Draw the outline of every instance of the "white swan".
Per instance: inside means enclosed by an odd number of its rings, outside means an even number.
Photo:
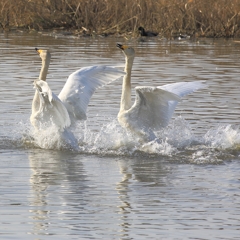
[[[120,106],[120,110],[118,114],[118,120],[121,126],[140,136],[145,141],[151,141],[156,139],[154,131],[167,126],[181,97],[193,92],[196,90],[205,87],[202,81],[189,82],[181,82],[154,87],[150,87],[144,86],[135,88],[136,92],[136,97],[135,102],[132,106],[131,99],[131,72],[135,55],[134,49],[125,45],[117,44],[117,47],[121,49],[125,55],[125,70],[126,74],[123,79],[121,101]]]
[[[97,66],[85,67],[72,73],[68,78],[60,94],[57,96],[52,92],[46,80],[47,73],[50,62],[51,56],[48,50],[42,50],[36,49],[42,60],[42,67],[40,72],[39,79],[34,81],[35,95],[32,104],[32,113],[30,119],[33,126],[37,129],[44,128],[52,124],[62,131],[64,128],[68,127],[78,120],[82,120],[86,119],[86,115],[87,107],[91,97],[97,88],[98,88],[119,78],[125,74],[124,72],[113,67],[105,66]]]
[[[52,92],[46,81],[40,80],[35,80],[34,83],[34,87],[36,90],[35,96],[37,96],[38,106],[37,110],[36,107],[36,101],[33,101],[33,106],[34,106],[36,110],[31,112],[33,113],[32,114],[30,118],[32,125],[37,129],[41,129],[50,127],[53,125],[57,127],[60,131],[64,131],[64,128],[68,127],[71,125],[71,121],[68,112],[66,108],[60,99],[53,93]]]

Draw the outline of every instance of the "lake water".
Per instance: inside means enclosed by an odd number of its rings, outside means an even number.
[[[78,38],[61,34],[39,33],[27,34],[19,32],[6,34],[0,33],[0,105],[0,183],[0,239],[136,239],[182,239],[240,239],[240,131],[239,127],[240,111],[240,96],[239,69],[240,42],[236,40],[224,40],[202,39],[195,41],[169,41],[158,38],[144,41],[128,40],[121,38]],[[156,86],[174,82],[184,81],[205,80],[209,86],[183,98],[177,107],[174,117],[168,127],[156,133],[161,140],[161,144],[153,143],[141,144],[121,128],[116,119],[118,111],[121,92],[121,80],[116,81],[98,90],[91,100],[88,110],[88,120],[78,125],[73,133],[79,139],[79,150],[71,150],[59,141],[54,131],[39,135],[34,135],[29,119],[31,112],[31,103],[34,93],[32,82],[38,77],[41,65],[41,61],[34,48],[47,48],[51,51],[52,59],[48,76],[48,82],[54,93],[58,94],[70,73],[82,67],[101,64],[124,66],[124,56],[116,46],[116,42],[130,45],[135,48],[136,54],[132,75],[132,87],[139,85]]]

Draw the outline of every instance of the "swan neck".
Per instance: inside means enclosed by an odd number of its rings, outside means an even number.
[[[130,110],[132,104],[131,103],[131,74],[133,62],[134,58],[130,58],[126,57],[125,62],[126,60],[125,69],[126,74],[123,79],[122,91],[121,102],[120,111]]]
[[[39,110],[40,102],[39,94],[38,93],[36,89],[35,93],[32,103],[32,114],[34,114]]]
[[[42,67],[39,75],[39,79],[42,80],[46,81],[47,74],[50,62],[50,60],[48,59],[44,60],[42,60]]]
[[[133,63],[134,58],[133,57],[129,58],[131,57],[126,57],[125,60],[126,64],[125,65],[125,70],[124,70],[126,73],[126,75],[130,75],[131,78],[131,74]]]

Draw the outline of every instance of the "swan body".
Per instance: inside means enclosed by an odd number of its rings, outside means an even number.
[[[189,82],[181,82],[163,85],[163,86],[152,87],[144,86],[135,88],[136,94],[136,98],[133,106],[131,103],[131,72],[135,53],[134,49],[125,45],[117,44],[117,47],[121,49],[125,55],[125,70],[126,74],[123,79],[122,92],[120,107],[120,110],[118,114],[118,120],[121,126],[142,137],[146,141],[151,141],[157,138],[153,132],[167,126],[173,114],[178,103],[182,97],[199,89],[205,87],[202,81]]]
[[[62,131],[66,128],[72,125],[77,121],[86,119],[86,115],[87,107],[92,96],[96,89],[117,79],[124,75],[124,72],[116,68],[108,66],[97,66],[85,67],[72,73],[68,78],[62,90],[58,96],[53,93],[46,81],[47,72],[50,62],[51,56],[48,50],[42,50],[36,49],[42,59],[42,67],[40,72],[39,79],[34,81],[35,95],[32,104],[32,113],[30,119],[33,126],[37,129],[41,126],[52,124],[56,126]]]

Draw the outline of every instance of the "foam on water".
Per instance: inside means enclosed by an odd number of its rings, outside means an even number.
[[[228,124],[229,125],[222,125],[220,126],[216,129],[211,129],[206,133],[204,137],[205,143],[209,146],[213,148],[221,149],[225,149],[238,148],[240,145],[240,131],[239,127]]]
[[[221,125],[216,128],[212,128],[201,138],[202,144],[190,148],[193,152],[191,156],[190,162],[199,164],[206,163],[214,163],[214,164],[223,162],[225,160],[231,159],[239,157],[240,149],[240,134],[239,127],[233,126],[229,124],[225,125]]]
[[[181,117],[178,117],[170,123],[168,127],[156,133],[158,141],[143,143],[141,139],[122,128],[116,119],[111,120],[98,131],[94,131],[88,127],[88,122],[80,122],[74,129],[66,130],[62,132],[57,131],[54,127],[48,128],[41,131],[36,131],[31,127],[30,123],[19,123],[17,128],[12,131],[11,138],[2,138],[2,143],[9,144],[13,144],[18,147],[51,149],[65,151],[72,151],[77,153],[81,153],[103,155],[130,156],[138,156],[139,154],[149,156],[168,156],[170,160],[188,163],[201,164],[211,163],[212,164],[220,163],[225,160],[239,157],[240,145],[240,132],[239,127],[235,127],[229,124],[219,126],[215,129],[207,130],[203,136],[196,136],[186,120]]]

